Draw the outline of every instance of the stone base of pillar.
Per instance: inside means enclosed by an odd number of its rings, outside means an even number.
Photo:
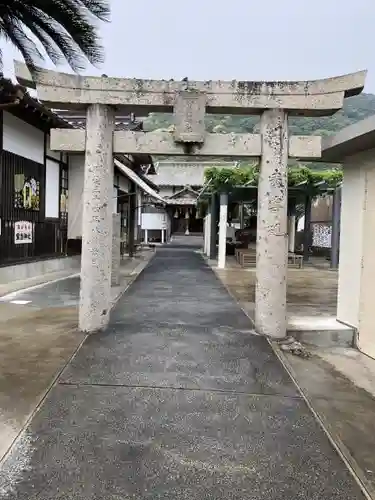
[[[120,250],[121,236],[121,214],[113,214],[112,217],[112,260],[111,283],[112,286],[118,286],[120,283],[120,274],[121,254]]]

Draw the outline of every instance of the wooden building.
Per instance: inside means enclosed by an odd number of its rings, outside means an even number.
[[[84,155],[69,155],[51,150],[49,146],[50,129],[55,128],[79,128],[85,126],[85,118],[68,112],[52,111],[28,94],[25,89],[5,79],[0,80],[0,266],[5,266],[80,253],[82,233],[82,205],[84,162]],[[146,173],[154,173],[153,161],[149,155],[122,155],[114,158],[113,212],[121,214],[122,237],[125,243],[130,239],[134,242],[140,238],[141,214],[144,196],[160,198],[156,193],[158,189]],[[141,130],[143,124],[132,118],[124,119],[120,117],[116,122],[116,127]]]
[[[69,127],[64,120],[30,96],[19,85],[14,85],[8,80],[0,78],[0,266],[64,254],[67,237],[68,160],[66,155],[54,152],[49,149],[49,132],[52,127]]]

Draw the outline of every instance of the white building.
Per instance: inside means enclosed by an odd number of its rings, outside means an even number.
[[[164,214],[169,234],[203,234],[203,220],[197,209],[197,200],[199,193],[203,187],[205,182],[205,170],[213,166],[224,167],[233,167],[235,163],[221,162],[202,162],[182,161],[176,160],[174,161],[160,161],[155,164],[155,168],[156,174],[148,174],[147,177],[158,187],[160,196],[166,200],[167,206],[163,209],[145,209],[145,211],[162,213]],[[162,236],[160,230],[155,227],[151,230],[149,229],[147,234],[148,240],[160,241]]]

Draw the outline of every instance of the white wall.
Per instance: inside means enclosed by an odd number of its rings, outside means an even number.
[[[82,237],[82,224],[83,192],[84,170],[84,155],[73,155],[69,157],[69,179],[68,183],[69,189],[68,216],[68,238],[73,239]]]
[[[46,165],[46,178],[45,201],[45,218],[59,218],[60,192],[60,164],[47,158]]]
[[[340,241],[339,282],[337,318],[342,321],[356,328],[358,333],[357,346],[360,350],[369,356],[375,358],[375,332],[374,325],[375,241],[375,148],[347,158],[343,166],[344,176],[342,191],[342,199]]]
[[[171,187],[167,186],[167,187],[162,186],[159,188],[160,190],[159,192],[160,196],[165,197],[172,196],[174,194],[173,191],[173,187]],[[151,179],[152,181],[152,178]]]
[[[73,155],[69,156],[69,192],[68,215],[68,239],[82,238],[82,221],[83,199],[84,175],[84,163],[85,159],[83,154],[78,155]],[[120,188],[124,191],[128,192],[129,183],[128,179],[123,176],[120,176],[118,181]],[[112,193],[112,198],[111,202],[113,213],[117,213],[117,190],[114,186]]]
[[[364,192],[364,176],[363,172],[356,161],[348,161],[344,167],[344,178],[342,188],[341,222],[340,237],[340,255],[339,270],[338,293],[338,305],[337,318],[341,321],[358,329],[359,321],[359,305],[361,274],[362,245],[363,237],[363,216]]]
[[[52,151],[50,148],[50,135],[48,134],[46,138],[46,155],[55,159],[60,160],[60,156],[61,156],[60,152],[56,151]]]
[[[375,150],[371,150],[362,167],[364,179],[363,226],[362,245],[360,296],[359,305],[359,329],[358,346],[361,351],[374,358],[375,358],[375,331],[374,327],[375,283],[375,186]]]
[[[39,163],[44,164],[44,133],[38,129],[13,116],[4,110],[3,115],[3,149],[18,155],[32,160]]]

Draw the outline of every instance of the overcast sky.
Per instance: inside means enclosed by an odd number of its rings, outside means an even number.
[[[101,32],[106,50],[106,62],[100,70],[88,66],[86,74],[98,74],[105,73],[111,76],[175,79],[225,79],[254,80],[313,79],[338,75],[363,69],[369,70],[365,91],[375,93],[375,0],[313,0],[270,0],[266,1],[236,0],[112,0],[112,23],[101,26]],[[10,74],[12,70],[12,60],[18,54],[7,45],[4,51],[5,73]]]

